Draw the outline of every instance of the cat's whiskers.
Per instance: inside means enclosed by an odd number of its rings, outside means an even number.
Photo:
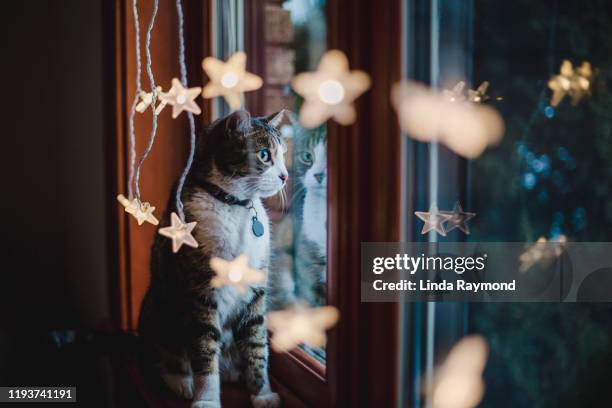
[[[261,179],[254,177],[250,177],[245,179],[245,193],[250,197],[261,191],[266,189],[268,187],[274,187],[270,184],[264,184]]]
[[[299,186],[301,187],[292,192],[292,197],[289,203],[289,206],[293,205],[294,200],[296,200],[299,196],[299,194],[306,190],[306,187],[302,185]]]
[[[235,179],[236,177],[236,175],[238,171],[238,169],[237,169],[229,176],[228,177],[228,181],[231,181]]]
[[[305,186],[301,185],[300,186],[300,187],[293,192],[294,195],[298,194],[305,190],[306,188]]]
[[[279,194],[280,196],[280,209],[282,213],[285,213],[286,207],[286,186],[282,186],[284,187],[276,194]]]

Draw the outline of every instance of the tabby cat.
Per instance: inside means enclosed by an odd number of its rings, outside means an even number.
[[[230,260],[244,253],[248,256],[249,266],[267,273],[269,267],[270,245],[269,220],[260,198],[276,195],[285,185],[288,175],[284,160],[285,146],[276,127],[277,118],[251,118],[246,111],[237,111],[211,124],[199,138],[193,165],[188,175],[182,195],[187,222],[198,221],[193,234],[199,244],[198,248],[182,247],[178,253],[172,254],[170,240],[157,234],[152,250],[150,286],[141,306],[139,333],[155,352],[155,362],[167,386],[182,398],[193,399],[192,407],[220,407],[220,379],[235,381],[244,379],[255,408],[280,406],[279,396],[270,390],[267,372],[268,344],[264,321],[265,305],[265,283],[254,285],[243,295],[230,285],[214,289],[210,283],[214,273],[210,267],[211,257],[218,257]],[[173,192],[160,225],[169,225],[169,213],[176,211]],[[253,227],[254,214],[263,225],[263,235],[258,236]]]

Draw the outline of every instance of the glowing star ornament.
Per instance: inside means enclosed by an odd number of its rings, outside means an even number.
[[[327,340],[326,331],[335,325],[339,318],[339,312],[335,307],[329,306],[314,308],[309,308],[301,306],[296,306],[289,309],[278,311],[270,312],[267,317],[267,321],[268,327],[272,333],[270,343],[273,349],[278,352],[285,352],[290,350],[302,343],[314,347],[321,347],[325,345]]]
[[[574,69],[572,63],[568,60],[563,60],[560,70],[560,73],[556,75],[549,81],[548,85],[553,93],[550,103],[553,108],[559,105],[567,94],[572,98],[572,105],[578,104],[583,97],[589,93],[593,74],[590,63],[584,61],[581,66]]]
[[[182,111],[190,112],[197,115],[201,113],[201,110],[194,99],[200,94],[202,87],[185,88],[177,78],[172,78],[172,86],[168,92],[160,92],[159,96],[162,104],[167,104],[172,106],[172,119],[176,118]]]
[[[582,65],[575,70],[575,75],[572,82],[572,90],[571,94],[572,98],[572,104],[575,105],[579,103],[582,98],[590,92],[591,83],[593,74],[590,63],[588,62],[583,62]]]
[[[197,223],[195,222],[184,223],[175,212],[171,212],[171,226],[158,229],[159,234],[172,240],[172,248],[174,253],[178,252],[182,245],[184,244],[194,248],[198,248],[198,243],[192,235],[192,232]]]
[[[446,90],[446,89],[442,91],[442,96],[450,102],[463,102],[467,98],[463,95],[463,91],[465,87],[465,81],[460,81],[450,90]]]
[[[247,55],[243,52],[237,52],[230,57],[226,63],[213,57],[208,57],[203,60],[202,65],[204,70],[211,80],[203,89],[202,94],[204,98],[212,98],[218,96],[223,96],[228,104],[233,109],[238,109],[241,105],[241,96],[243,92],[253,91],[258,89],[263,85],[263,80],[258,76],[246,71],[246,65]]]
[[[424,221],[424,224],[422,229],[421,234],[425,234],[430,231],[434,230],[442,236],[446,236],[447,231],[445,229],[443,224],[451,218],[452,216],[444,212],[439,211],[436,204],[432,204],[430,207],[429,212],[425,212],[415,211],[415,215],[420,219]]]
[[[159,223],[153,213],[157,207],[152,206],[147,202],[143,202],[139,203],[137,198],[133,198],[131,201],[122,195],[120,194],[116,199],[124,206],[125,212],[130,214],[136,219],[139,226],[143,224],[146,221],[153,225],[158,225]]]
[[[486,93],[489,86],[489,82],[484,80],[477,89],[473,90],[468,90],[468,101],[475,103],[482,103],[489,99],[488,95]]]
[[[460,100],[458,92],[459,88],[463,89],[463,85],[459,84],[445,94],[437,92],[419,83],[408,81],[401,81],[393,86],[392,93],[392,102],[398,114],[399,124],[403,131],[410,137],[423,142],[438,142],[442,143],[459,155],[472,160],[482,154],[487,147],[499,143],[503,137],[504,123],[500,114],[492,107],[476,103],[468,103],[464,100]]]
[[[155,207],[150,205],[148,202],[141,202],[139,206],[138,199],[133,199],[130,205],[124,210],[128,213],[132,215],[136,219],[139,226],[143,224],[146,221],[153,225],[158,225],[159,223],[153,213],[155,211]]]
[[[560,70],[560,74],[556,75],[550,80],[548,84],[549,88],[553,91],[551,102],[551,106],[555,107],[559,105],[565,95],[569,93],[571,88],[571,82],[573,74],[573,70],[572,63],[565,59],[562,63]]]
[[[440,213],[450,216],[446,225],[445,232],[447,233],[457,228],[464,232],[465,234],[469,235],[470,231],[467,222],[468,221],[476,216],[476,213],[464,212],[459,202],[456,202],[453,211],[440,211]]]
[[[135,109],[137,112],[142,113],[150,106],[152,105],[153,101],[153,92],[147,92],[141,91],[139,96],[140,100]],[[158,115],[163,108],[165,106],[160,104],[155,111]],[[156,89],[156,93],[159,95],[163,89],[159,85]]]
[[[352,104],[355,99],[369,88],[371,82],[368,74],[358,70],[349,71],[349,64],[346,55],[338,50],[332,50],[325,53],[321,59],[317,71],[302,73],[295,76],[292,83],[294,90],[305,99],[304,103],[300,111],[299,118],[302,125],[308,128],[316,128],[328,119],[332,118],[342,125],[352,124],[356,119],[356,111]]]
[[[442,366],[437,370],[430,396],[432,408],[475,408],[480,402],[484,394],[485,385],[482,378],[488,355],[488,346],[483,336],[472,335],[464,338],[453,347]]]
[[[232,261],[228,261],[215,257],[211,259],[210,266],[216,274],[211,281],[211,285],[216,288],[224,286],[233,286],[242,294],[246,293],[247,289],[251,284],[263,282],[265,279],[265,274],[258,270],[249,268],[248,259],[245,254],[239,256]]]
[[[548,240],[544,237],[541,237],[523,253],[521,254],[519,271],[522,273],[526,272],[539,262],[547,263],[560,256],[567,241],[567,238],[564,234]]]

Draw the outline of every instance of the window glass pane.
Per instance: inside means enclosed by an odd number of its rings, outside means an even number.
[[[563,235],[570,241],[609,241],[612,235],[608,226],[612,219],[610,186],[612,182],[610,159],[612,116],[604,114],[610,107],[610,93],[598,87],[601,76],[592,83],[592,93],[578,101],[566,96],[557,107],[553,106],[548,81],[553,75],[558,74],[563,60],[569,60],[576,67],[587,61],[602,73],[608,72],[612,47],[609,25],[612,21],[612,6],[606,2],[592,1],[575,2],[518,0],[508,3],[477,0],[475,4],[474,47],[474,77],[492,83],[492,92],[504,98],[497,106],[504,117],[507,129],[503,143],[474,162],[472,175],[474,207],[478,209],[478,226],[471,237],[474,241],[534,241],[541,237],[554,240]],[[487,406],[503,407],[518,406],[548,407],[567,406],[590,406],[587,400],[594,401],[605,391],[596,383],[612,365],[609,352],[612,345],[611,305],[607,304],[475,304],[471,306],[470,329],[486,336],[491,347],[491,358],[486,372],[488,388],[484,401]]]
[[[411,168],[418,172],[411,187],[416,211],[427,211],[431,202],[448,211],[458,199],[465,211],[477,213],[469,223],[469,236],[456,230],[446,236],[420,236],[421,222],[412,222],[416,232],[406,240],[417,240],[532,243],[540,239],[579,242],[610,241],[611,203],[612,115],[606,114],[610,109],[609,75],[612,51],[612,5],[602,1],[588,0],[580,2],[519,0],[511,2],[435,0],[429,3],[406,1],[407,77],[429,83],[433,88],[450,89],[461,80],[472,90],[487,80],[488,84],[486,105],[494,107],[506,121],[503,141],[473,160],[463,160],[444,146],[411,142]],[[403,371],[407,391],[401,396],[406,405],[421,407],[437,368],[457,341],[467,334],[480,334],[487,340],[490,352],[484,375],[486,390],[480,407],[560,407],[595,406],[606,397],[607,373],[612,365],[612,305],[608,303],[412,303],[405,307],[404,333],[410,334]],[[560,72],[567,59],[575,72],[589,62],[594,76],[580,85],[585,92],[565,92],[562,101],[554,100],[549,81]]]
[[[214,27],[213,32],[213,53],[216,58],[226,61],[236,52],[245,50],[244,43],[244,0],[212,0],[213,15],[215,16],[213,23]],[[211,105],[213,118],[217,118],[222,117],[230,113],[231,109],[224,98],[214,98]],[[244,106],[244,95],[241,95],[242,103]]]
[[[267,80],[264,92],[264,105],[268,113],[284,108],[292,110],[282,130],[288,148],[286,159],[290,177],[284,196],[269,201],[273,226],[273,248],[269,280],[269,308],[273,310],[281,309],[300,304],[311,307],[321,306],[326,303],[327,242],[327,138],[325,125],[315,129],[307,129],[301,126],[296,118],[302,101],[291,90],[288,82],[293,74],[316,69],[320,58],[326,48],[325,5],[323,1],[305,0],[289,0],[280,5],[266,5],[266,25],[265,34],[266,42],[265,59]],[[324,350],[302,347],[317,359],[325,360]]]
[[[506,124],[502,143],[488,149],[478,158],[468,161],[459,158],[443,146],[413,144],[418,183],[410,187],[415,193],[417,210],[426,210],[432,201],[446,211],[459,199],[464,210],[478,214],[469,224],[471,235],[454,231],[445,237],[434,237],[440,241],[506,242],[534,242],[540,239],[592,242],[610,240],[612,167],[610,163],[612,135],[612,115],[608,115],[611,97],[605,85],[611,62],[612,44],[609,28],[612,21],[612,4],[594,0],[575,2],[550,0],[538,2],[523,0],[509,2],[436,0],[421,10],[422,2],[407,1],[408,76],[429,83],[433,87],[449,89],[462,79],[472,90],[485,81],[489,83],[487,104],[498,110]],[[481,407],[560,407],[593,406],[605,396],[607,373],[612,366],[612,303],[436,303],[410,304],[407,315],[420,323],[405,322],[412,339],[404,369],[420,387],[402,400],[418,407],[426,394],[421,394],[431,383],[435,369],[458,339],[469,333],[481,334],[488,342],[490,353],[485,372],[486,391]],[[548,81],[559,73],[564,60],[571,61],[574,70],[585,62],[591,63],[594,76],[587,84],[588,92],[567,95],[556,105]],[[417,232],[407,240],[429,239],[418,236],[422,224],[415,223]]]

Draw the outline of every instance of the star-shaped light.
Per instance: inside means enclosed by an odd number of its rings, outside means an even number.
[[[569,93],[571,88],[571,82],[573,74],[573,70],[572,63],[565,59],[562,63],[560,70],[560,74],[556,75],[550,80],[548,84],[549,88],[553,91],[553,95],[550,104],[554,107],[558,106],[559,104],[565,96],[565,95]]]
[[[211,80],[205,87],[202,93],[204,98],[212,98],[218,96],[223,96],[232,109],[238,109],[241,105],[241,93],[256,90],[262,86],[263,80],[258,76],[246,71],[246,65],[247,55],[243,52],[237,52],[230,57],[226,63],[213,57],[208,57],[203,60],[202,65],[204,70]]]
[[[460,81],[450,90],[446,90],[446,89],[442,91],[442,95],[447,101],[452,102],[463,102],[467,98],[463,95],[463,91],[465,87],[465,81]]]
[[[424,224],[422,229],[421,234],[425,234],[432,230],[434,230],[442,236],[446,236],[447,231],[445,229],[443,224],[451,218],[452,216],[444,212],[440,212],[436,204],[432,204],[430,207],[429,212],[425,212],[415,211],[415,215],[420,219],[424,221]]]
[[[477,89],[473,90],[469,89],[468,92],[468,101],[475,103],[481,103],[489,99],[488,95],[486,93],[489,85],[489,81],[483,81]]]
[[[147,92],[141,91],[139,96],[140,100],[135,109],[137,112],[142,113],[150,106],[152,105],[153,101],[153,92]],[[156,111],[157,115],[165,105],[160,104],[155,111]],[[156,87],[156,91],[158,95],[161,93],[162,89],[160,86]]]
[[[561,255],[563,248],[567,242],[567,238],[564,234],[548,240],[544,237],[541,237],[524,252],[519,256],[520,263],[519,272],[524,273],[536,264],[540,262],[546,262]]]
[[[150,223],[153,225],[158,225],[159,223],[153,213],[155,211],[155,207],[150,205],[148,202],[141,202],[139,206],[138,199],[134,198],[128,207],[126,207],[125,211],[130,214],[136,219],[139,226],[143,224],[145,221]]]
[[[138,199],[134,197],[131,201],[121,194],[117,196],[117,199],[124,207],[125,212],[131,214],[136,219],[139,226],[143,224],[145,221],[150,223],[157,226],[159,222],[153,214],[155,207],[150,205],[148,202],[143,202],[139,203]]]
[[[232,261],[227,261],[217,257],[213,257],[210,262],[210,266],[216,274],[211,281],[211,285],[216,288],[228,285],[236,287],[241,294],[245,293],[250,284],[262,282],[265,280],[265,274],[258,270],[250,268],[248,264],[248,257],[244,254],[239,256]]]
[[[470,159],[476,158],[489,146],[499,143],[503,136],[504,126],[503,118],[494,108],[482,104],[466,102],[459,89],[464,86],[461,82],[445,94],[438,92],[418,83],[410,81],[402,81],[394,85],[392,92],[392,102],[397,111],[400,127],[410,137],[423,142],[442,142],[457,154]]]
[[[482,378],[488,355],[488,346],[483,336],[472,335],[464,338],[454,346],[443,364],[437,371],[431,393],[431,404],[433,408],[474,408],[479,404],[484,394],[484,382]]]
[[[335,307],[329,306],[314,308],[309,308],[301,306],[296,306],[289,309],[278,311],[270,312],[267,317],[268,327],[272,333],[270,343],[273,349],[279,352],[285,352],[290,350],[302,343],[306,344],[312,347],[323,347],[326,343],[326,331],[335,325],[339,318],[339,312]]]
[[[456,202],[453,211],[440,211],[440,213],[451,216],[449,217],[447,225],[445,229],[446,233],[451,231],[456,228],[460,229],[460,230],[469,235],[470,231],[468,226],[467,221],[475,217],[477,213],[464,212],[459,202]]]
[[[592,75],[593,75],[590,62],[583,62],[582,65],[574,70],[572,63],[568,60],[563,60],[560,70],[560,73],[556,75],[549,81],[548,86],[553,92],[550,104],[553,107],[558,106],[566,95],[571,96],[573,105],[578,104],[584,95],[588,94],[590,89]]]
[[[572,81],[571,88],[572,104],[577,105],[583,97],[590,92],[591,80],[593,75],[590,63],[588,62],[583,62],[582,65],[575,70],[575,74]]]
[[[159,234],[168,238],[172,239],[172,248],[174,253],[178,252],[182,245],[184,244],[194,248],[198,248],[198,243],[192,235],[192,230],[196,227],[197,222],[184,223],[175,212],[171,212],[171,226],[158,229]]]
[[[201,92],[201,87],[185,88],[177,78],[172,78],[172,86],[168,92],[160,92],[159,95],[161,102],[160,104],[168,104],[172,106],[172,119],[176,118],[181,112],[186,111],[197,115],[201,113],[201,109],[194,100]]]
[[[299,117],[302,124],[308,128],[316,128],[329,118],[333,118],[342,125],[348,125],[356,121],[356,111],[352,104],[355,99],[369,88],[371,82],[368,74],[359,70],[349,71],[349,64],[346,55],[338,50],[332,50],[325,53],[321,59],[317,71],[302,73],[295,76],[292,82],[293,89],[305,99],[301,109]]]

